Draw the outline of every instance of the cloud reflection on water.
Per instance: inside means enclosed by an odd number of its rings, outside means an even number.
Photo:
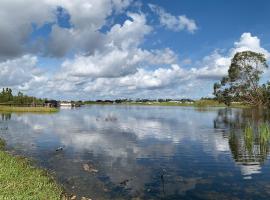
[[[163,170],[167,170],[164,176],[166,196],[182,195],[191,190],[196,190],[197,186],[206,184],[210,185],[218,176],[218,172],[214,169],[223,166],[224,173],[237,173],[231,170],[233,161],[230,156],[231,151],[234,153],[229,142],[232,125],[231,121],[236,119],[239,114],[237,110],[226,114],[224,111],[214,110],[196,111],[192,108],[129,107],[123,106],[93,106],[91,107],[84,107],[77,110],[63,110],[59,113],[54,115],[47,115],[25,114],[21,115],[13,114],[9,124],[9,131],[4,136],[10,146],[20,145],[20,150],[41,160],[43,164],[59,173],[60,178],[66,180],[68,175],[80,178],[76,180],[80,186],[77,190],[82,194],[86,192],[92,183],[84,178],[81,165],[86,162],[93,162],[99,169],[99,176],[109,178],[105,185],[113,190],[124,180],[128,180],[124,188],[129,188],[129,193],[134,197],[138,196],[144,198],[153,195],[162,195],[160,176]],[[240,167],[240,171],[245,178],[249,178],[261,172],[260,164],[248,163],[241,163],[236,160]],[[58,146],[65,146],[64,154],[57,154],[53,153]],[[106,194],[95,194],[97,198],[113,197]],[[190,169],[194,170],[191,175]]]

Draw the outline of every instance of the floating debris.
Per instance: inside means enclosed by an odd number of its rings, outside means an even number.
[[[76,200],[77,199],[76,195],[72,195],[70,199],[71,200]]]
[[[130,180],[128,179],[126,179],[122,181],[119,183],[121,186],[126,186]]]
[[[63,151],[64,147],[59,147],[55,150],[58,151]]]
[[[117,118],[113,116],[109,116],[105,118],[105,121],[108,122],[113,122],[117,121]]]
[[[97,173],[98,171],[99,170],[95,169],[93,165],[89,164],[83,164],[83,168],[85,172],[86,171],[92,173]]]
[[[92,199],[84,197],[82,197],[81,200],[92,200]]]

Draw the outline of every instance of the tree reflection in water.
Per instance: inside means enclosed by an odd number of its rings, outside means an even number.
[[[7,129],[8,131],[8,127],[7,123],[3,123],[6,121],[10,120],[11,118],[11,113],[1,113],[0,128],[1,134],[3,132],[4,133]]]
[[[269,112],[267,110],[251,109],[247,109],[239,110],[226,108],[228,109],[220,109],[217,116],[214,120],[214,129],[225,129],[229,136],[229,146],[233,157],[237,164],[239,164],[241,169],[242,174],[248,176],[247,178],[251,178],[250,175],[257,173],[260,173],[261,166],[266,160],[269,153],[270,131],[268,122],[270,118]]]
[[[1,113],[1,120],[3,121],[7,121],[11,119],[11,113]]]

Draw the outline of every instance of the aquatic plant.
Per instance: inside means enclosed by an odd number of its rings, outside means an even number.
[[[261,144],[262,143],[268,143],[270,138],[270,128],[268,123],[263,123],[259,125],[258,130]]]
[[[253,134],[254,132],[252,127],[251,124],[249,124],[245,127],[244,132],[244,139],[245,145],[249,153],[252,153],[253,149],[253,144],[254,138]]]
[[[6,145],[5,141],[0,138],[0,150],[4,149],[5,145]]]

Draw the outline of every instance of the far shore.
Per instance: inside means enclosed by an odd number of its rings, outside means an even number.
[[[242,104],[243,103],[233,103],[229,106],[228,106],[223,103],[219,103],[218,101],[212,100],[199,100],[191,103],[183,102],[185,103],[173,102],[159,102],[155,101],[143,102],[127,102],[117,103],[99,102],[93,102],[83,104],[85,105],[129,105],[133,106],[131,105],[137,106],[135,105],[150,106],[170,106],[189,107],[221,107],[240,108],[249,108],[250,106]]]
[[[140,102],[123,102],[119,103],[103,102],[94,102],[96,101],[84,103],[81,105],[122,105],[139,106],[137,105],[146,106],[166,106],[187,107],[228,107],[224,104],[214,100],[196,100],[198,101],[190,102],[181,102],[183,103],[175,102],[160,102],[156,101]],[[40,113],[54,113],[59,111],[59,107],[47,107],[39,106],[35,107],[27,106],[20,106],[4,105],[0,105],[0,112],[14,112],[21,113],[25,112]],[[243,103],[232,103],[229,107],[232,108],[249,108],[250,106],[242,104]]]

